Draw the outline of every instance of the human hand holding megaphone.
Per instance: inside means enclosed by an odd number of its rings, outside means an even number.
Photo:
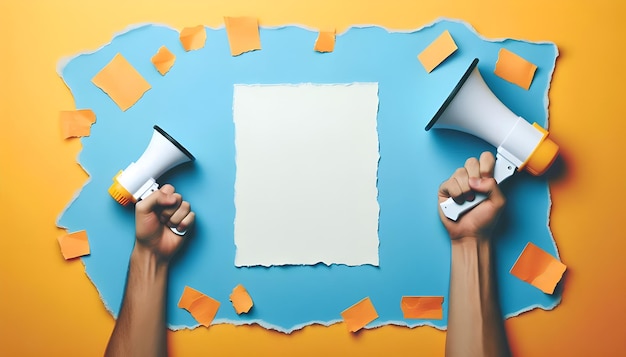
[[[147,197],[160,188],[156,180],[166,172],[174,167],[187,162],[195,160],[194,156],[178,142],[157,125],[154,125],[154,130],[153,135],[147,148],[141,156],[136,162],[132,162],[127,168],[121,171],[113,178],[113,182],[108,191],[111,196],[119,203],[125,206],[131,203],[135,203]],[[169,227],[173,232],[179,235],[186,234],[177,230],[176,227]]]
[[[474,59],[457,84],[435,115],[427,125],[425,130],[436,129],[451,129],[461,131],[479,137],[497,148],[496,161],[494,169],[494,178],[498,184],[512,175],[516,169],[520,171],[525,169],[534,175],[541,175],[551,166],[558,154],[559,146],[548,137],[549,133],[536,123],[531,124],[511,111],[496,97],[483,80],[477,67],[478,59]],[[455,221],[465,212],[471,209],[487,198],[484,194],[477,193],[474,200],[458,204],[451,198],[439,204],[445,216]]]

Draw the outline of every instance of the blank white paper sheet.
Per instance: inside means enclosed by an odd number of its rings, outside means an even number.
[[[234,85],[233,118],[235,126],[236,164],[234,238],[236,247],[235,266],[263,266],[333,264],[378,266],[378,227],[379,207],[377,199],[377,175],[379,152],[377,129],[378,83]]]

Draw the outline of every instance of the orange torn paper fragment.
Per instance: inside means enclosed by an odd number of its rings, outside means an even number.
[[[62,254],[65,260],[87,255],[90,254],[90,249],[87,234],[85,230],[75,232],[59,237],[58,240]]]
[[[518,55],[506,49],[502,48],[499,52],[498,60],[497,60],[494,73],[500,77],[527,90],[530,88],[537,66]]]
[[[92,82],[101,89],[124,111],[125,111],[136,103],[151,86],[131,64],[119,53],[101,70],[101,71],[92,78]]]
[[[448,30],[446,30],[436,39],[425,48],[418,56],[418,58],[428,73],[432,72],[436,67],[457,50],[457,46]]]
[[[379,317],[369,297],[367,297],[362,300],[340,313],[343,319],[347,325],[347,327],[350,332],[356,332],[364,327],[369,323]]]
[[[335,30],[331,31],[320,31],[314,46],[315,51],[324,53],[327,52],[331,52],[334,50],[335,42]]]
[[[185,51],[197,50],[203,48],[205,45],[207,36],[205,27],[203,25],[199,25],[194,27],[187,27],[182,30],[179,37],[181,43]]]
[[[82,137],[90,135],[90,129],[92,124],[95,123],[96,119],[95,113],[89,109],[79,109],[81,110],[63,111],[60,112],[60,122],[62,135],[64,139],[75,137]]]
[[[243,53],[255,50],[261,50],[261,44],[258,23],[258,19],[253,17],[225,17],[225,26],[232,56],[237,56]]]
[[[165,75],[169,71],[173,65],[176,59],[176,57],[166,46],[162,46],[158,51],[151,59],[153,64],[157,70],[161,75]]]
[[[547,294],[552,294],[557,284],[561,279],[567,267],[557,259],[534,244],[529,242],[524,249],[511,269],[510,273],[522,280],[531,284]]]
[[[253,306],[253,302],[249,294],[242,284],[240,284],[235,287],[230,295],[230,299],[237,314],[248,313]]]
[[[401,300],[401,307],[405,319],[442,319],[443,315],[442,304],[444,300],[444,296],[403,296]]]
[[[202,326],[209,327],[215,317],[220,305],[220,302],[192,288],[185,286],[183,293],[178,303],[178,307],[187,310]]]

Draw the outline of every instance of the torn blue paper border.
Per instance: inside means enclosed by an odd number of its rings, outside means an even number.
[[[87,229],[92,255],[83,258],[87,274],[96,286],[107,309],[116,317],[122,300],[129,257],[134,238],[134,217],[132,209],[120,207],[106,192],[115,174],[141,155],[151,136],[153,124],[159,125],[187,147],[197,158],[195,165],[185,165],[158,181],[172,183],[192,204],[197,214],[196,235],[179,255],[171,268],[168,298],[168,325],[174,329],[199,326],[188,312],[175,306],[186,284],[222,302],[214,323],[255,324],[287,333],[311,324],[331,325],[341,320],[340,312],[369,295],[380,317],[366,327],[370,328],[390,324],[408,326],[430,325],[441,329],[446,328],[451,245],[437,214],[437,187],[468,157],[496,149],[469,135],[448,131],[423,131],[426,125],[474,57],[478,57],[481,74],[494,93],[515,113],[547,128],[548,89],[559,51],[553,43],[532,43],[508,39],[491,41],[481,37],[465,22],[443,19],[416,31],[394,32],[378,27],[354,27],[337,36],[334,52],[321,54],[312,50],[318,33],[296,26],[260,29],[263,49],[232,58],[224,28],[208,29],[205,48],[185,53],[180,43],[177,30],[165,26],[148,24],[129,28],[98,50],[70,58],[61,62],[59,73],[74,96],[76,108],[91,108],[98,116],[90,137],[82,139],[83,149],[78,159],[91,178],[57,222],[71,231]],[[238,268],[234,267],[235,246],[233,241],[235,158],[232,100],[233,84],[349,83],[356,82],[379,82],[378,128],[380,149],[378,179],[380,267],[331,265]],[[547,181],[520,172],[503,185],[508,201],[500,226],[496,250],[498,282],[504,315],[510,316],[535,308],[552,309],[560,302],[560,294],[548,295],[509,274],[509,270],[528,241],[559,257],[549,226],[550,199]],[[119,52],[153,85],[138,102],[124,113],[90,79]],[[529,91],[494,76],[493,72],[499,49],[505,47],[539,66]],[[399,303],[403,295],[444,295],[443,320],[404,320]],[[415,57],[444,30],[449,30],[459,49],[429,75]],[[244,284],[256,304],[248,314],[237,315],[229,302],[229,295],[236,284]],[[164,77],[157,72],[149,60],[163,44],[176,55],[176,63]]]

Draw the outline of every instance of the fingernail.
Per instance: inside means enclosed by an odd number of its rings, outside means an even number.
[[[472,177],[471,177],[470,176],[469,181],[470,186],[474,186],[475,187],[480,185],[481,180],[480,178]]]

